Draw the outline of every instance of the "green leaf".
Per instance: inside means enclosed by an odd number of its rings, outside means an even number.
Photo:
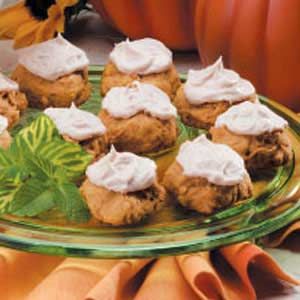
[[[0,161],[1,159],[0,168],[0,174],[6,178],[14,179],[15,178],[20,178],[26,179],[29,175],[27,171],[24,167],[24,162],[19,150],[17,155],[17,150],[14,154],[13,152],[7,151],[4,153],[0,151]]]
[[[191,127],[184,125],[181,121],[179,117],[177,120],[177,125],[179,129],[180,132],[179,141],[180,144],[185,141],[188,140],[192,140],[202,134],[207,134],[207,131],[203,129],[199,129]]]
[[[21,130],[15,137],[11,146],[7,151],[0,149],[0,213],[10,213],[19,216],[35,217],[55,207],[59,208],[66,216],[69,219],[73,221],[85,221],[89,218],[89,213],[76,185],[69,181],[75,181],[83,175],[86,168],[92,159],[92,156],[82,149],[80,145],[73,143],[67,142],[61,138],[53,122],[45,115],[41,115],[27,127]]]
[[[43,158],[39,155],[34,155],[36,156],[27,157],[26,161],[25,162],[26,167],[31,174],[31,176],[37,177],[40,181],[47,181],[52,178],[54,179],[56,178],[56,174],[58,167],[55,167],[53,163],[47,159]]]
[[[41,115],[27,127],[20,131],[15,138],[9,150],[10,156],[14,158],[13,161],[17,162],[22,165],[26,164],[26,161],[31,160],[31,162],[38,155],[51,162],[53,166],[59,167],[65,170],[64,175],[71,180],[76,180],[82,176],[86,168],[92,159],[92,156],[82,149],[80,145],[64,141],[59,135],[55,126],[51,119],[45,115]],[[2,156],[4,161],[8,160],[6,156]],[[1,163],[1,152],[0,154],[0,165]]]
[[[14,161],[13,157],[11,157],[7,151],[0,147],[0,170],[11,166],[13,163],[14,165]]]
[[[36,216],[54,207],[55,203],[53,198],[54,194],[50,187],[45,183],[43,184],[39,179],[35,178],[31,178],[18,189],[13,200],[10,204],[9,211],[11,213],[18,216],[24,216],[31,217]]]
[[[77,222],[85,222],[89,220],[90,216],[89,211],[78,189],[75,184],[66,182],[57,186],[55,192],[55,202],[57,206],[66,216],[69,220]]]
[[[0,213],[7,213],[9,209],[9,207],[14,198],[14,197],[20,186],[20,181],[19,183],[18,179],[14,179],[6,178],[4,176],[0,178]]]
[[[5,178],[13,180],[18,179],[19,182],[21,182],[25,180],[30,176],[29,172],[20,165],[12,165],[12,166],[7,168],[1,172],[1,176],[2,176]]]
[[[14,179],[19,178],[19,179],[27,176],[27,174],[24,169],[19,160],[12,155],[9,151],[5,151],[4,149],[0,148],[0,178],[9,179],[9,178],[13,180],[14,182]]]
[[[21,130],[15,138],[13,142],[11,147],[12,151],[15,155],[20,156],[20,149],[22,152],[26,151],[31,152],[35,152],[37,148],[50,142],[55,136],[59,136],[57,129],[53,122],[50,118],[43,114],[42,114],[33,122],[27,127]]]
[[[59,166],[65,170],[65,174],[67,179],[74,181],[78,179],[83,175],[85,170],[89,164],[92,160],[92,156],[82,149],[80,145],[74,143],[66,142],[59,139],[55,139],[50,142],[39,147],[38,152],[40,156],[52,162],[55,166]]]
[[[86,111],[90,112],[96,115],[98,115],[99,112],[101,108],[102,104],[102,102],[101,95],[99,95],[98,88],[97,86],[97,94],[94,90],[93,93],[89,100],[82,104],[79,108]]]
[[[21,117],[17,125],[13,127],[13,128],[10,132],[13,137],[17,135],[22,129],[28,126],[42,114],[42,113],[40,110],[32,108],[28,108],[24,114]]]

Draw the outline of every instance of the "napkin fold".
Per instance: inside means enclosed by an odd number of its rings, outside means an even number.
[[[211,262],[210,257],[210,253],[206,252],[202,253],[195,254],[189,255],[179,256],[176,258],[184,276],[186,281],[187,281],[197,295],[199,299],[203,300],[218,299],[226,299],[226,293],[221,281],[218,275]]]
[[[68,300],[148,300],[184,300],[188,299],[213,300],[223,299],[225,300],[256,299],[256,293],[250,277],[250,267],[255,265],[257,274],[262,270],[271,277],[284,281],[290,284],[298,284],[298,282],[283,272],[274,260],[263,250],[251,243],[241,243],[213,251],[175,257],[171,257],[155,260],[121,260],[117,261],[105,260],[66,259],[39,284],[35,287],[25,300],[45,300],[45,294],[49,300],[63,299]],[[254,272],[251,276],[258,276]]]
[[[139,260],[125,260],[118,262],[115,266],[91,291],[85,298],[87,300],[132,300],[136,294],[139,284],[140,279],[138,275],[142,276],[143,278],[143,274],[139,274],[142,270],[148,264],[153,260],[150,259],[143,259]]]
[[[294,234],[298,232],[300,233],[300,221],[298,221],[289,226],[286,227],[276,232],[271,234],[264,239],[264,244],[269,247],[277,247],[284,243],[284,241],[290,237]]]
[[[249,272],[252,265],[255,267],[254,277],[259,276],[260,270],[274,278],[281,280],[293,285],[299,284],[299,282],[283,272],[274,260],[263,250],[251,243],[242,243],[218,249],[209,253],[202,253],[176,257],[186,280],[198,296],[198,299],[205,300],[215,299],[236,300],[245,299],[256,300],[256,293],[251,280]]]
[[[136,292],[133,287],[135,282],[132,280],[135,276],[151,260],[124,260],[120,261],[116,260],[75,259],[70,257],[64,261],[43,280],[39,285],[35,287],[27,297],[26,300],[50,300],[54,299],[75,300],[82,300],[86,299],[93,300],[103,299],[116,300],[123,300],[132,299],[132,294]]]
[[[245,299],[253,300],[257,299],[255,282],[259,282],[263,287],[265,279],[282,282],[290,285],[296,285],[300,283],[286,274],[266,252],[254,244],[247,242],[229,246],[212,251],[174,257],[168,257],[159,259],[105,260],[52,257],[43,255],[33,254],[0,248],[0,291],[1,299],[12,300],[112,300],[204,300],[236,300]],[[299,231],[300,227],[300,221],[270,237],[268,242],[273,245],[278,245],[292,233]]]
[[[146,278],[138,292],[134,300],[157,300],[161,299],[166,300],[197,300],[199,299],[197,295],[192,288],[185,279],[178,263],[175,257],[168,257],[166,258],[162,258],[156,261],[149,272]]]
[[[10,300],[24,300],[24,295],[27,295],[36,286],[59,264],[63,261],[63,258],[22,252],[4,248],[0,248],[0,291],[1,299]]]
[[[294,279],[283,271],[270,255],[260,248],[253,244],[249,243],[242,243],[219,249],[219,251],[232,269],[236,276],[236,280],[231,279],[229,282],[227,277],[223,275],[221,277],[228,295],[226,299],[235,300],[244,299],[254,300],[257,298],[253,284],[250,277],[250,267],[255,267],[256,274],[254,274],[257,278],[262,270],[264,274],[272,275],[272,277],[294,285],[299,285],[298,281]]]

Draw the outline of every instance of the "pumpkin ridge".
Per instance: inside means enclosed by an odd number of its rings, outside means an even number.
[[[137,10],[138,10],[140,14],[142,19],[144,20],[143,24],[144,28],[144,30],[147,36],[153,36],[152,33],[151,23],[151,19],[152,19],[147,8],[147,2],[144,1],[146,0],[135,0],[136,2]]]
[[[99,1],[96,3],[92,1],[91,1],[93,5],[97,9],[99,14],[100,14],[104,21],[105,22],[114,28],[117,29],[117,27],[113,19],[111,18],[110,17],[105,5],[104,4],[102,1]]]
[[[223,50],[225,54],[223,58],[224,63],[227,67],[230,66],[231,62],[231,58],[230,53],[231,53],[233,32],[236,27],[235,25],[237,20],[236,15],[240,9],[242,2],[238,1],[234,1],[230,7],[228,4],[228,9],[230,8],[231,13],[230,15],[228,14],[227,18],[230,20],[229,23],[226,34],[227,38],[225,42],[225,47]]]
[[[259,79],[258,78],[259,86],[259,90],[265,90],[266,88],[266,71],[268,67],[268,63],[266,49],[267,32],[267,28],[269,20],[269,14],[270,0],[268,0],[267,3],[265,11],[265,17],[264,19],[265,21],[262,26],[261,45],[260,49],[256,49],[258,50],[258,72],[256,75]]]
[[[180,29],[180,37],[183,41],[185,38],[187,43],[192,44],[190,45],[195,44],[195,36],[194,31],[193,21],[195,17],[195,11],[194,11],[196,4],[196,0],[184,1],[180,1],[181,11],[180,15],[181,23],[186,25],[187,28],[188,26],[188,32],[192,32],[193,33],[189,36],[185,35],[186,28],[185,29],[183,25]],[[188,14],[182,12],[189,12]]]
[[[206,48],[205,47],[205,38],[206,34],[205,25],[207,23],[208,13],[208,8],[209,2],[204,0],[205,1],[198,1],[196,10],[195,21],[195,27],[197,30],[195,30],[195,39],[199,38],[199,40],[197,44],[198,45],[198,49],[199,55],[201,52],[201,58],[204,65],[208,64],[208,59],[206,55],[202,53],[201,48],[202,47]],[[200,7],[201,4],[204,7]],[[200,27],[199,31],[197,31],[198,29]]]

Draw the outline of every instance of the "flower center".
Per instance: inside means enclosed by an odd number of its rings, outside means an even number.
[[[25,5],[30,8],[31,12],[35,17],[44,20],[42,19],[47,19],[48,16],[47,11],[50,6],[56,3],[56,1],[54,0],[26,0]]]

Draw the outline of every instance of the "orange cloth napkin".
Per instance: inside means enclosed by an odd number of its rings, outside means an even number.
[[[136,291],[134,288],[134,278],[139,271],[150,261],[148,260],[125,260],[121,261],[107,260],[95,260],[75,259],[71,258],[66,260],[60,265],[35,288],[25,299],[30,300],[64,299],[64,300],[103,299],[120,299],[124,300],[131,299]]]
[[[177,259],[174,257],[169,257],[165,258],[162,258],[156,261],[148,273],[146,278],[140,288],[134,300],[161,300],[159,299],[168,300],[180,300],[184,299],[193,300],[198,300],[199,298],[187,281],[186,281],[178,263]]]
[[[256,293],[253,278],[263,286],[265,280],[279,280],[295,286],[298,282],[283,272],[277,264],[269,255],[256,245],[245,242],[213,251],[158,259],[122,260],[104,260],[52,257],[21,252],[0,248],[0,291],[1,299],[12,300],[139,300],[225,300],[256,299]],[[268,242],[278,245],[291,233],[300,229],[300,221],[268,238]]]
[[[10,249],[0,248],[0,299],[11,300],[23,300],[25,295],[26,295],[46,277],[63,259],[59,257],[51,257],[43,255],[33,254],[11,250]]]
[[[281,245],[284,241],[294,237],[294,236],[296,233],[300,233],[300,221],[298,221],[289,226],[286,227],[268,236],[264,239],[264,242],[267,246],[272,247],[277,247]]]

